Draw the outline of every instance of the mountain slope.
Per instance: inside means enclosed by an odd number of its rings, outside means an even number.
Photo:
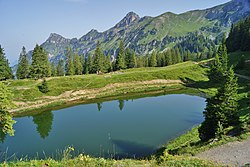
[[[128,13],[122,20],[113,27],[108,30],[103,32],[99,32],[93,29],[85,35],[78,39],[67,39],[57,34],[52,33],[50,36],[42,45],[48,53],[52,61],[57,61],[61,58],[64,58],[64,52],[67,46],[71,47],[80,54],[86,54],[91,52],[95,49],[97,41],[100,41],[103,49],[107,53],[115,55],[120,41],[122,38],[126,46],[134,50],[138,54],[145,54],[150,52],[155,49],[161,51],[169,47],[172,47],[177,44],[184,41],[191,33],[198,33],[210,38],[210,39],[214,40],[221,37],[223,33],[229,31],[231,24],[245,18],[250,14],[250,0],[233,0],[229,2],[212,8],[201,10],[196,10],[187,12],[180,14],[176,14],[168,12],[156,17],[145,17],[141,18],[136,14],[132,12]]]

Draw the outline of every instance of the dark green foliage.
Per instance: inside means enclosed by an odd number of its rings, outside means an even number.
[[[49,92],[48,85],[46,79],[43,79],[42,84],[38,86],[40,92],[45,93]]]
[[[219,47],[216,56],[215,54],[215,59],[212,64],[211,69],[208,75],[209,78],[211,82],[218,83],[224,84],[222,83],[224,83],[224,79],[223,79],[226,74],[226,73],[228,69],[228,59],[227,50],[225,42],[225,40],[223,40]]]
[[[15,122],[12,118],[11,114],[8,111],[9,108],[13,105],[12,102],[13,95],[12,94],[6,86],[1,82],[0,83],[0,135],[1,141],[4,141],[6,134],[8,134],[13,137],[14,133],[13,125]]]
[[[189,50],[191,52],[196,53],[203,52],[207,50],[213,50],[215,49],[215,45],[214,41],[209,38],[207,38],[205,34],[198,32],[191,32],[193,33],[188,33],[188,35],[183,38],[181,43],[180,41],[175,47],[178,48],[183,48],[183,50]]]
[[[93,60],[91,55],[89,54],[87,59],[88,60],[84,62],[86,62],[85,70],[85,74],[93,73],[94,69],[93,71]]]
[[[45,138],[49,136],[49,132],[52,130],[53,118],[53,113],[50,111],[46,112],[44,112],[40,114],[33,116],[33,120],[34,124],[38,125],[37,126],[36,129],[39,134],[40,134],[41,138],[45,139]]]
[[[120,111],[122,111],[124,107],[124,100],[120,100],[118,101],[119,103],[119,107]]]
[[[229,36],[227,39],[226,43],[229,50],[229,52],[233,52],[239,50],[246,51],[250,51],[250,30],[249,32],[250,26],[250,16],[243,21],[244,20],[242,20],[237,23],[238,24],[232,25],[229,35]]]
[[[102,107],[102,103],[97,103],[97,107],[99,112],[100,112]]]
[[[66,71],[66,75],[74,75],[75,73],[74,63],[73,60],[74,62],[73,57],[73,53],[72,48],[67,48],[66,51],[66,62],[65,67]]]
[[[76,53],[74,55],[74,63],[75,75],[82,75],[83,69],[83,67],[80,56]]]
[[[50,64],[48,60],[48,56],[46,52],[41,46],[37,45],[36,45],[33,52],[32,57],[32,63],[30,69],[30,76],[35,79],[41,79],[39,78],[49,77],[51,74],[50,68]]]
[[[207,99],[207,106],[204,112],[205,120],[199,129],[199,135],[202,141],[206,141],[212,138],[217,137],[219,137],[215,135],[221,135],[223,130],[224,129],[230,126],[233,126],[239,124],[238,111],[237,92],[238,88],[237,79],[234,74],[233,68],[231,67],[227,72],[227,73],[225,77],[225,84],[224,84],[219,88],[218,92],[214,97],[210,98]]]
[[[59,61],[56,68],[56,72],[57,76],[64,76],[64,71],[65,73],[64,66],[64,62],[62,59],[60,60]]]
[[[237,69],[241,70],[245,68],[246,64],[245,62],[246,60],[244,55],[242,55],[236,67]]]
[[[125,59],[125,50],[124,52],[125,48],[124,50],[124,45],[123,41],[121,41],[119,47],[118,56],[117,54],[116,61],[116,70],[117,70],[125,69],[126,68]]]
[[[156,56],[157,58],[156,53],[155,51],[150,55],[149,60],[149,66],[152,67],[156,67],[157,65],[157,61]]]
[[[27,55],[25,47],[24,48],[23,46],[22,51],[19,58],[17,71],[16,74],[17,79],[23,79],[28,78],[29,74],[29,64]]]
[[[93,59],[93,73],[99,73],[104,72],[104,65],[105,57],[102,50],[100,46],[100,42],[98,41],[97,45]]]
[[[55,65],[53,61],[51,64],[51,76],[53,77],[57,76],[57,70]]]
[[[9,65],[9,63],[6,57],[5,58],[4,50],[1,46],[0,44],[0,81],[2,80],[13,79],[14,77],[12,73],[12,71]]]

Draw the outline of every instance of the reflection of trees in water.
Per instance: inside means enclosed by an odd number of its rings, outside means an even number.
[[[101,111],[102,105],[102,103],[97,103],[98,112],[99,111]]]
[[[41,138],[45,139],[48,135],[49,137],[49,133],[52,129],[53,119],[53,114],[50,110],[49,112],[46,112],[33,116],[33,121],[35,125],[36,123],[37,127],[37,129],[36,127],[38,133],[40,134]]]
[[[3,143],[5,139],[6,135],[1,129],[0,127],[0,142]]]
[[[124,107],[124,100],[119,100],[119,107],[120,111],[122,111]]]

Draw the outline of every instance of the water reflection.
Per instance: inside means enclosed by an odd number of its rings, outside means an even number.
[[[120,111],[122,111],[124,107],[125,103],[124,105],[124,100],[119,100],[119,107]]]
[[[52,129],[53,119],[54,117],[52,112],[50,111],[46,112],[44,112],[40,114],[33,116],[33,120],[34,124],[38,125],[37,126],[36,129],[39,134],[40,134],[41,138],[45,139],[45,138],[49,136],[49,133]]]
[[[2,130],[0,127],[0,142],[3,143],[6,137],[6,135]]]
[[[97,108],[100,113],[102,107],[102,103],[97,103]]]

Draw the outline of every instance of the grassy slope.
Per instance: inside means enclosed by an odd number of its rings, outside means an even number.
[[[121,71],[117,73],[101,75],[92,74],[90,75],[77,76],[61,77],[49,78],[48,81],[49,92],[46,94],[41,93],[38,89],[38,85],[42,83],[39,79],[38,81],[32,80],[27,80],[7,81],[9,88],[13,91],[14,95],[14,101],[23,102],[33,102],[43,98],[43,96],[57,96],[67,91],[74,90],[72,91],[81,90],[88,90],[101,88],[115,83],[128,83],[142,81],[147,81],[159,79],[174,80],[183,80],[186,78],[196,81],[207,81],[206,72],[207,70],[192,62],[186,62],[175,65],[167,67],[159,68],[146,68],[132,69]],[[135,90],[128,87],[120,91],[127,92],[134,92],[132,93],[147,91],[139,88]],[[156,90],[163,89],[156,85],[156,88],[150,88]],[[149,86],[144,88],[149,90]],[[114,94],[109,94],[107,96],[111,96]],[[182,87],[179,83],[179,87]]]

